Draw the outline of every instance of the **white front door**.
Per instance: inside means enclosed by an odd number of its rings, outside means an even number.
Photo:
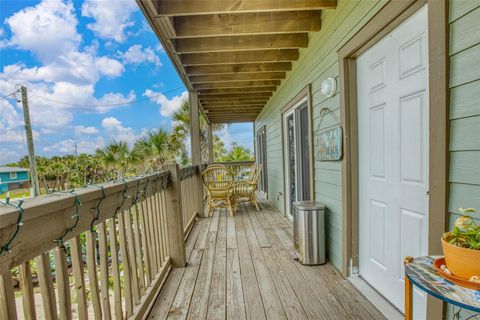
[[[286,215],[291,221],[293,218],[293,205],[295,201],[311,200],[310,174],[310,127],[308,124],[309,119],[308,114],[308,107],[307,98],[305,97],[283,115],[284,148],[285,176],[285,203],[286,207],[285,209]]]
[[[379,42],[359,56],[357,60],[358,132],[359,164],[359,259],[360,275],[381,294],[399,309],[404,310],[403,257],[408,256],[419,256],[427,254],[428,208],[428,60],[427,7],[425,6],[409,18]],[[415,289],[414,307],[415,319],[425,319],[425,296]]]

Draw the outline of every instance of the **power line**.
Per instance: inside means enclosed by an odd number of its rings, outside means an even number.
[[[30,91],[35,93],[35,95],[34,96],[51,102],[66,105],[82,107],[106,107],[117,106],[128,105],[132,104],[137,103],[151,99],[162,96],[163,95],[174,92],[185,87],[181,86],[171,90],[154,96],[142,98],[128,102],[119,103],[103,104],[79,104],[62,101],[57,100],[41,96],[36,93],[32,90],[30,88]]]
[[[42,138],[37,132],[33,131],[33,133],[37,138],[38,139],[49,146],[54,146],[54,143],[49,142]]]
[[[2,100],[6,99],[11,96],[18,92],[18,90],[15,91],[5,96],[1,97],[0,96],[0,100]]]

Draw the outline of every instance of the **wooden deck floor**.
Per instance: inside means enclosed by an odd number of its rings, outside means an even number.
[[[241,205],[235,217],[230,217],[225,210],[215,210],[213,217],[201,219],[194,226],[187,242],[188,267],[173,269],[161,291],[150,314],[149,319],[279,319],[384,319],[380,312],[358,292],[340,274],[331,264],[320,266],[303,266],[291,258],[290,253],[293,249],[291,223],[281,216],[266,202],[261,202],[262,212],[256,212],[250,204]]]

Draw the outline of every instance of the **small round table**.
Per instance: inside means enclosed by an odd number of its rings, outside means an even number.
[[[405,258],[405,320],[413,320],[413,309],[412,291],[413,285],[430,295],[443,301],[467,310],[480,314],[480,290],[472,290],[455,284],[445,279],[437,273],[433,266],[433,262],[441,256],[426,256],[415,258],[409,257]]]

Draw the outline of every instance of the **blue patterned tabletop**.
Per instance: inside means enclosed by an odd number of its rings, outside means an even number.
[[[416,287],[437,298],[446,302],[471,311],[480,313],[480,290],[473,290],[456,285],[440,276],[434,268],[433,263],[435,259],[440,258],[440,256],[426,256],[424,257],[419,257],[414,259],[414,261],[405,265],[405,273],[410,280]]]

